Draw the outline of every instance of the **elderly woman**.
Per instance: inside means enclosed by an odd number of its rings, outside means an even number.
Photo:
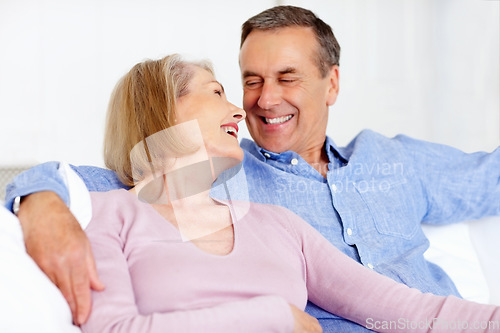
[[[93,292],[93,310],[87,323],[81,327],[86,332],[287,332],[322,331],[316,321],[302,311],[308,299],[327,310],[372,329],[382,331],[426,331],[432,327],[438,332],[447,323],[467,323],[470,330],[476,322],[500,320],[500,309],[496,306],[475,304],[453,297],[441,297],[425,294],[397,283],[356,263],[336,249],[315,230],[293,213],[282,207],[244,202],[214,200],[209,194],[212,183],[225,170],[240,163],[244,155],[237,141],[238,123],[245,118],[245,112],[227,101],[222,85],[215,80],[211,67],[205,63],[186,62],[174,55],[155,61],[146,61],[137,65],[119,81],[111,98],[108,114],[105,143],[105,160],[107,167],[115,171],[124,183],[134,187],[129,191],[123,189],[102,193],[92,193],[93,217],[86,231],[94,253],[99,275],[106,286],[105,290]]]

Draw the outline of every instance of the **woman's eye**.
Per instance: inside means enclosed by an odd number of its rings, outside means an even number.
[[[215,90],[214,93],[220,96],[222,96],[222,91],[220,90]]]

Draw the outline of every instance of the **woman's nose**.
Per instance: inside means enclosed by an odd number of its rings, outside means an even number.
[[[233,104],[231,104],[234,110],[233,111],[233,118],[239,122],[245,119],[246,117],[246,112],[242,109],[238,107]]]

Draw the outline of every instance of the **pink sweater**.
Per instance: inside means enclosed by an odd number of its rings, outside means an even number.
[[[106,286],[104,292],[93,292],[93,310],[88,321],[82,328],[84,332],[293,332],[293,320],[288,302],[304,310],[307,299],[329,311],[375,330],[399,332],[403,331],[424,332],[433,324],[435,332],[452,330],[446,324],[470,329],[481,324],[500,331],[500,311],[498,307],[467,302],[454,297],[441,297],[425,294],[397,283],[364,267],[346,256],[329,243],[314,229],[295,214],[284,208],[277,206],[238,202],[228,202],[234,226],[234,248],[228,255],[220,256],[206,253],[190,242],[183,242],[179,231],[161,216],[148,204],[140,202],[135,195],[123,190],[92,194],[93,218],[86,231],[92,245],[99,275]]]

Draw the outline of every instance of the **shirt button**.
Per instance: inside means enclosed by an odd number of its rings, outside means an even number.
[[[334,183],[331,187],[331,188],[333,192],[337,192],[337,187]]]
[[[291,160],[291,164],[293,165],[297,165],[298,163],[298,159],[294,158]]]
[[[353,232],[351,228],[347,228],[347,233],[350,237],[353,233]]]
[[[266,158],[270,158],[270,154],[269,153],[265,153],[263,154]]]
[[[374,268],[374,267],[370,262],[369,264],[368,262],[367,267],[373,270]]]

